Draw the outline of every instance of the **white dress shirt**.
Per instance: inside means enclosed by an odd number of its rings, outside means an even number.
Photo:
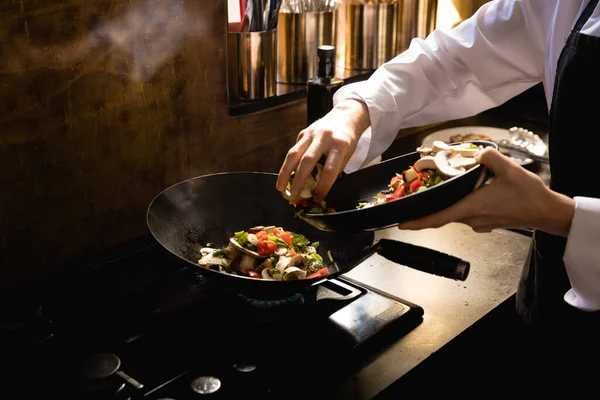
[[[542,81],[549,107],[552,96],[557,62],[567,37],[589,0],[496,0],[485,4],[470,18],[451,30],[435,30],[425,40],[414,38],[407,50],[379,68],[368,80],[344,86],[335,93],[335,104],[346,98],[360,99],[367,104],[372,125],[362,135],[356,150],[345,169],[348,174],[367,164],[386,150],[392,143],[401,129],[472,116],[501,104]],[[563,258],[572,287],[564,296],[566,303],[586,311],[600,311],[600,199],[575,197],[576,209]],[[600,36],[600,5],[580,31],[587,35]]]

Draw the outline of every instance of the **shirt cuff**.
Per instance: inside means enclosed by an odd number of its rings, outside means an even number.
[[[378,158],[389,146],[396,136],[397,132],[393,132],[393,135],[386,134],[389,130],[381,124],[382,111],[377,104],[382,103],[381,99],[374,102],[370,86],[374,84],[367,80],[343,86],[333,96],[334,106],[346,99],[352,99],[360,101],[366,104],[369,113],[370,121],[370,126],[362,133],[354,153],[349,160],[344,169],[344,173],[351,173],[370,164]],[[377,138],[373,137],[375,132],[377,132]]]
[[[371,129],[369,126],[360,137],[356,149],[346,165],[344,169],[345,173],[349,174],[359,169],[366,164],[366,159],[370,145],[371,139]],[[342,86],[333,96],[334,106],[343,100],[352,99],[364,102],[366,104],[365,99],[352,89],[352,85]]]
[[[564,296],[564,300],[572,306],[585,311],[600,311],[600,251],[598,247],[598,239],[600,235],[600,199],[584,197],[574,197],[575,203],[575,211],[571,226],[563,259],[572,288]]]

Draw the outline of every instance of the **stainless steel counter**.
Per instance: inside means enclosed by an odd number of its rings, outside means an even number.
[[[376,254],[347,274],[351,278],[422,306],[424,310],[423,322],[401,339],[394,343],[356,374],[346,380],[339,392],[339,399],[370,399],[415,368],[432,354],[440,349],[515,293],[522,266],[526,258],[531,241],[530,237],[509,231],[501,230],[479,234],[462,224],[449,224],[442,228],[417,231],[403,231],[393,228],[376,232],[376,239],[384,238],[393,239],[428,247],[465,259],[471,263],[470,273],[466,281],[457,281],[424,273],[401,265],[395,264]]]

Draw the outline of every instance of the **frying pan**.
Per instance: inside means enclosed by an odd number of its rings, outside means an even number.
[[[469,263],[452,256],[429,249],[383,238],[374,244],[374,232],[336,233],[318,230],[295,216],[294,210],[275,188],[277,174],[257,172],[228,172],[201,176],[184,181],[167,188],[154,198],[147,211],[147,223],[149,230],[160,245],[204,276],[250,297],[260,299],[281,299],[303,291],[310,287],[349,271],[373,254],[378,253],[394,262],[453,279],[465,280],[469,271]],[[226,246],[233,233],[260,225],[267,226],[272,225],[282,227],[286,230],[302,234],[310,241],[320,243],[318,250],[328,268],[329,277],[289,281],[271,281],[227,274],[199,266],[200,248],[208,246],[218,248]],[[333,262],[328,262],[327,250],[331,252]]]

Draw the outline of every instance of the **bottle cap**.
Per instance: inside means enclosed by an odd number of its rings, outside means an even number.
[[[331,58],[335,57],[335,47],[331,45],[319,45],[317,51],[317,55],[318,53],[319,58],[326,58],[331,57]]]
[[[333,78],[335,73],[335,46],[329,45],[321,45],[317,47],[318,69],[318,76],[322,78]]]

